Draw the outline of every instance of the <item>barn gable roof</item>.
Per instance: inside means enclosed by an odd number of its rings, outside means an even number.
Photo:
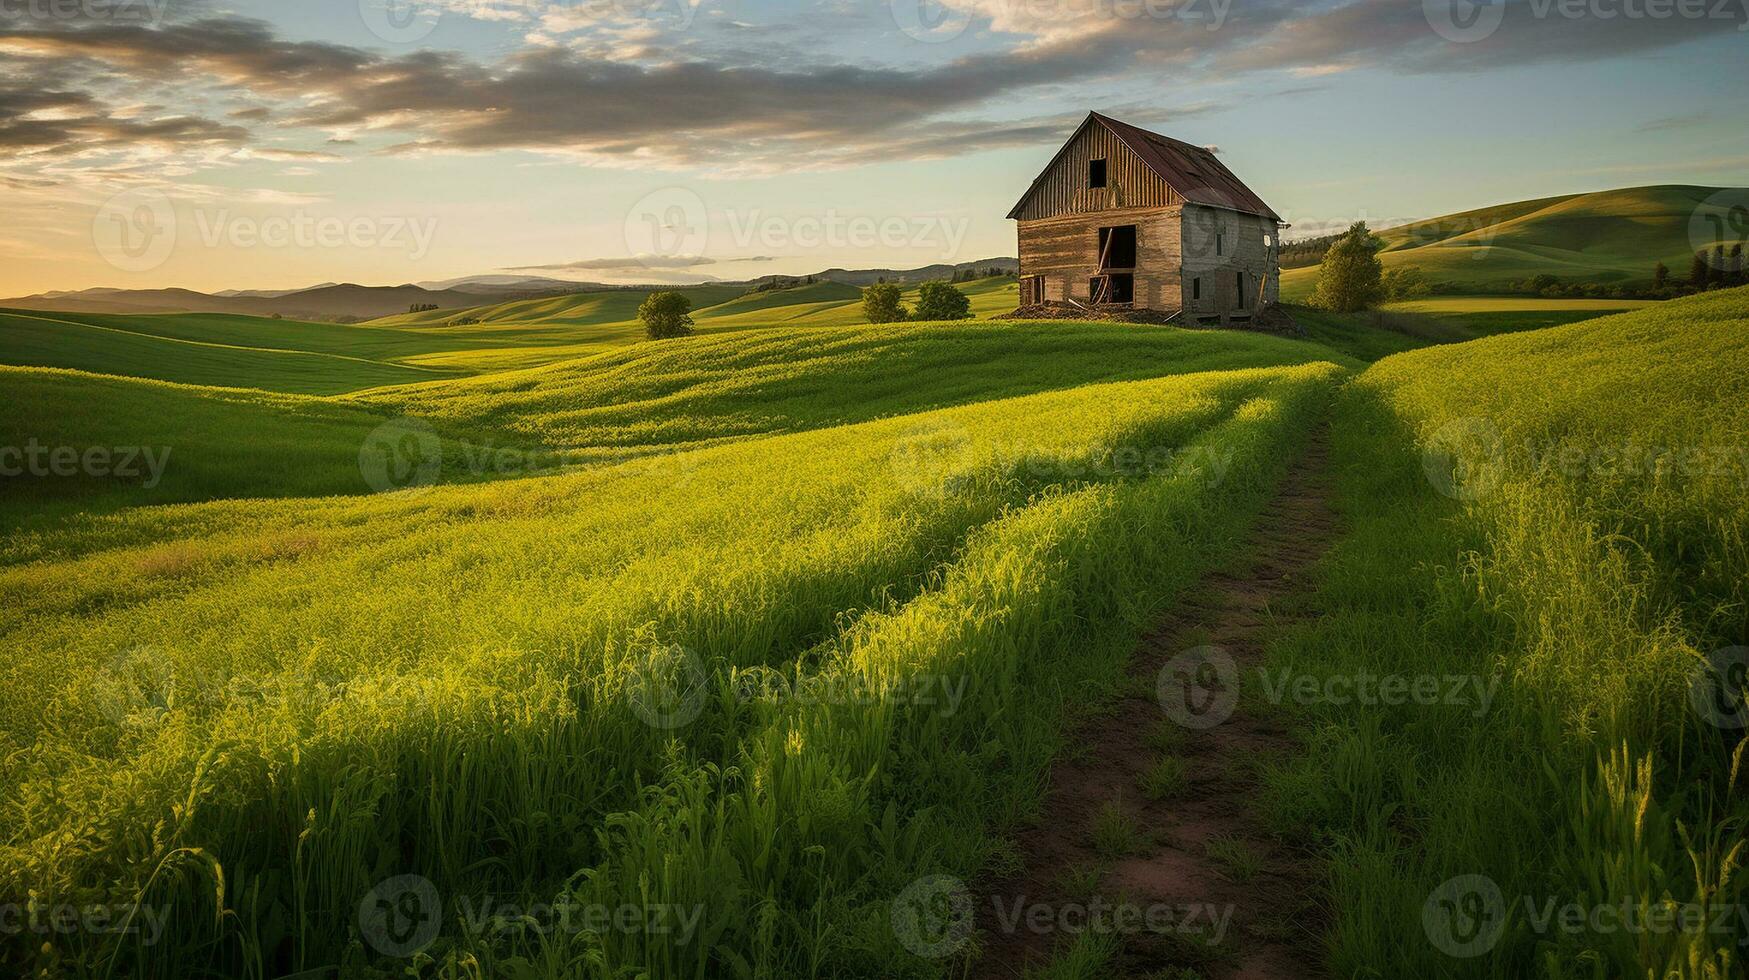
[[[1105,127],[1155,174],[1188,203],[1217,207],[1260,215],[1280,222],[1280,217],[1208,150],[1128,124],[1091,111],[1009,213],[1008,218],[1018,218],[1023,206],[1084,129],[1096,123]]]

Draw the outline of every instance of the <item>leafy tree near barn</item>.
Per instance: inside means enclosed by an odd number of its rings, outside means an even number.
[[[1323,259],[1311,300],[1311,305],[1335,312],[1347,313],[1360,311],[1377,303],[1383,294],[1382,265],[1376,254],[1377,246],[1365,222],[1356,222],[1330,246]]]
[[[668,339],[692,335],[691,301],[682,293],[671,291],[650,293],[637,310],[638,318],[644,323],[648,338],[652,340]]]
[[[958,320],[972,317],[969,300],[964,293],[946,281],[937,280],[924,283],[920,288],[920,293],[914,316],[917,320]]]
[[[1658,262],[1654,268],[1653,277],[1653,286],[1654,290],[1664,290],[1669,284],[1669,269],[1664,263]]]
[[[870,324],[876,324],[903,321],[908,318],[906,309],[900,304],[901,290],[896,284],[887,283],[883,280],[865,288],[863,292],[863,307],[865,316]]]

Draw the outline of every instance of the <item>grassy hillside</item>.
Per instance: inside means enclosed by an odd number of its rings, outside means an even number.
[[[1718,978],[1741,975],[1740,929],[1570,930],[1548,926],[1541,904],[1696,916],[1740,908],[1746,894],[1736,866],[1749,807],[1735,773],[1743,732],[1714,724],[1691,697],[1701,671],[1749,634],[1749,378],[1749,290],[1736,289],[1579,324],[1400,354],[1370,367],[1342,395],[1335,428],[1343,506],[1354,529],[1325,566],[1313,624],[1290,631],[1273,649],[1272,668],[1324,678],[1426,673],[1499,685],[1493,703],[1305,703],[1308,755],[1274,774],[1275,817],[1282,832],[1328,842],[1333,891],[1332,974],[1403,976],[1640,976]],[[1492,940],[1477,957],[1456,959],[1425,919],[1444,882],[1476,882],[1478,875],[1497,886],[1500,897],[1453,894]]]
[[[458,372],[390,363],[357,355],[248,345],[250,331],[239,326],[251,318],[231,317],[216,331],[205,321],[189,331],[164,330],[167,321],[143,317],[161,332],[146,332],[133,317],[92,318],[92,322],[18,312],[0,312],[0,363],[23,366],[59,367],[99,373],[144,377],[195,385],[235,387],[310,394],[330,394],[383,385],[456,376]],[[176,336],[177,331],[227,339],[200,340]]]
[[[101,933],[0,936],[0,972],[57,976],[622,976],[952,976],[986,964],[915,956],[893,925],[895,896],[931,874],[971,880],[1004,865],[1071,726],[1132,686],[1123,665],[1145,629],[1236,548],[1291,461],[1330,423],[1348,535],[1319,570],[1311,617],[1274,626],[1271,664],[1320,678],[1428,672],[1499,679],[1492,705],[1289,704],[1304,755],[1259,759],[1273,827],[1328,862],[1329,973],[1342,976],[1642,975],[1720,980],[1740,972],[1734,951],[1706,934],[1548,934],[1518,909],[1486,956],[1456,960],[1428,942],[1427,897],[1456,875],[1486,875],[1506,893],[1652,906],[1743,902],[1729,854],[1749,814],[1729,767],[1739,736],[1700,722],[1686,695],[1705,654],[1749,639],[1748,289],[1547,329],[1527,328],[1600,310],[1446,301],[1356,318],[1301,312],[1306,339],[1110,323],[971,321],[868,326],[848,288],[822,283],[760,294],[700,295],[699,337],[641,343],[624,296],[597,293],[502,307],[478,325],[412,318],[348,327],[231,317],[7,317],[11,348],[114,372],[1,367],[0,444],[167,449],[159,475],[9,478],[0,527],[0,893],[165,907],[160,940]],[[656,906],[697,910],[696,935],[536,930],[515,914],[469,918],[454,898],[520,905]],[[360,918],[383,880],[422,877],[449,901],[420,957],[387,953]],[[226,371],[268,390],[207,387],[140,375]],[[1010,308],[1012,278],[966,284],[978,311]]]
[[[796,326],[744,331],[632,346],[583,359],[456,382],[379,389],[348,400],[381,412],[410,414],[462,429],[516,433],[521,439],[557,448],[578,449],[670,445],[849,423],[963,403],[1106,381],[1258,366],[1292,364],[1338,357],[1325,347],[1276,337],[1118,324],[1029,321],[997,324],[972,322],[821,328]]]
[[[624,347],[601,355],[457,382],[384,387],[354,396],[310,398],[182,385],[54,370],[0,368],[0,374],[20,396],[15,409],[0,415],[0,445],[148,446],[171,453],[160,480],[99,477],[17,478],[0,508],[0,527],[40,528],[121,507],[218,499],[362,494],[373,490],[360,469],[360,455],[380,426],[406,414],[431,425],[439,455],[430,480],[445,483],[504,478],[730,440],[831,426],[1091,383],[1342,358],[1328,347],[1278,338],[1108,324],[1033,322],[1014,324],[911,324],[831,329],[787,327]]]
[[[890,898],[920,874],[973,874],[993,846],[984,829],[1031,794],[1070,706],[1117,682],[1120,662],[1154,606],[1224,552],[1326,400],[1337,369],[1318,365],[1212,373],[1066,390],[681,454],[659,470],[628,464],[566,476],[348,500],[247,501],[128,512],[70,547],[51,539],[43,549],[63,558],[0,570],[0,741],[7,749],[3,888],[52,896],[149,896],[172,909],[156,947],[84,934],[43,948],[5,947],[12,966],[97,974],[115,956],[127,975],[179,975],[196,956],[223,972],[260,974],[320,966],[355,975],[404,967],[360,942],[357,910],[385,876],[422,874],[445,894],[516,896],[518,902],[658,903],[700,908],[706,939],[695,947],[641,931],[544,935],[446,922],[433,953],[463,952],[488,974],[574,975],[598,957],[658,976],[719,976],[737,961],[762,974],[935,972],[905,951],[885,923]],[[868,700],[735,696],[753,681],[895,692]],[[939,676],[968,680],[953,712],[895,694]],[[214,916],[221,866],[228,916]]]
[[[1547,198],[1458,213],[1376,232],[1386,245],[1380,256],[1386,267],[1414,266],[1431,281],[1454,284],[1461,291],[1480,294],[1500,291],[1510,282],[1546,273],[1568,280],[1609,284],[1650,282],[1653,266],[1662,260],[1677,276],[1683,275],[1697,246],[1690,238],[1691,220],[1721,188],[1684,185],[1660,185]],[[1286,271],[1282,278],[1282,296],[1288,301],[1302,301],[1311,294],[1317,266]]]

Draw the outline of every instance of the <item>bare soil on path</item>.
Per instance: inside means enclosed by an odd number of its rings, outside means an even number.
[[[1208,575],[1139,646],[1131,661],[1132,689],[1111,708],[1077,730],[1054,768],[1038,819],[1017,837],[1022,872],[1008,880],[984,881],[976,914],[983,953],[976,962],[976,975],[1005,980],[1038,970],[1068,950],[1080,934],[1100,932],[1098,914],[1121,945],[1101,976],[1267,980],[1319,976],[1320,878],[1314,858],[1271,835],[1260,817],[1258,763],[1283,757],[1295,747],[1278,709],[1239,697],[1237,676],[1255,677],[1269,632],[1294,618],[1282,609],[1289,598],[1309,592],[1308,573],[1336,536],[1337,519],[1329,504],[1326,435],[1320,428],[1258,519],[1237,564]],[[1181,759],[1181,776],[1153,783],[1154,800],[1144,791],[1145,777],[1163,755]],[[1128,817],[1135,834],[1113,833],[1115,809]]]

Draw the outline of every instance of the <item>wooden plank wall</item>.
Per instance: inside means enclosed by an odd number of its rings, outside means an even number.
[[[1279,287],[1279,232],[1273,220],[1260,216],[1192,205],[1183,209],[1182,253],[1184,310],[1193,314],[1256,313],[1261,292],[1270,303],[1276,300]],[[1237,273],[1245,272],[1245,295],[1241,311]],[[1194,278],[1202,278],[1201,300],[1192,300]],[[1223,238],[1217,255],[1216,239],[1217,233]]]
[[[1068,298],[1083,303],[1090,302],[1088,281],[1098,265],[1098,228],[1135,223],[1137,227],[1137,258],[1134,305],[1139,308],[1169,310],[1180,308],[1179,271],[1181,260],[1180,235],[1182,226],[1179,207],[1083,213],[1019,222],[1019,257],[1021,274],[1043,276],[1046,301],[1061,302]]]
[[[1054,165],[1044,174],[1016,216],[1023,221],[1060,215],[1124,208],[1152,208],[1181,205],[1183,200],[1132,151],[1103,126],[1095,122],[1073,138]],[[1088,161],[1102,158],[1107,160],[1107,187],[1102,189],[1087,188]]]

